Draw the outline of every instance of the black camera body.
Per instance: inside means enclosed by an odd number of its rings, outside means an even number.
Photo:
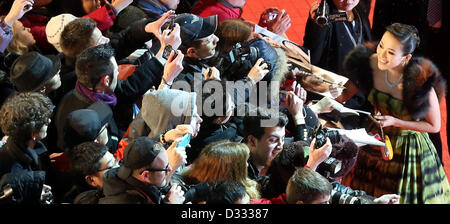
[[[318,128],[314,130],[314,129],[309,132],[310,137],[312,138],[316,138],[316,141],[314,146],[316,150],[326,144],[326,137],[330,138],[331,143],[338,143],[340,140],[340,135],[338,131],[332,130],[328,130],[319,126]],[[332,157],[329,157],[318,166],[316,171],[327,178],[337,173],[341,170],[342,166],[342,161]]]
[[[240,62],[249,61],[253,64],[260,58],[260,54],[258,48],[250,46],[249,45],[243,46],[239,43],[237,43],[229,53],[229,55],[231,63],[235,63],[236,61]],[[260,64],[262,64],[266,63],[268,67],[266,69],[271,70],[271,64],[265,60]]]
[[[317,10],[316,11],[316,16],[315,21],[318,25],[323,26],[324,26],[332,22],[346,21],[348,18],[347,12],[341,12],[330,14],[330,9],[329,5],[326,0],[322,0]]]
[[[225,61],[221,64],[225,67],[222,73],[229,76],[226,80],[238,80],[244,78],[259,58],[261,58],[259,50],[257,47],[250,46],[249,43],[242,44],[238,43],[233,46],[229,53],[224,56]],[[267,69],[270,71],[272,67],[271,63],[264,60],[261,64],[267,63]]]
[[[340,135],[338,131],[333,130],[329,130],[320,126],[316,131],[311,133],[311,137],[314,138],[316,138],[315,147],[316,149],[321,147],[326,143],[326,139],[327,137],[330,138],[331,143],[336,143],[340,141]]]

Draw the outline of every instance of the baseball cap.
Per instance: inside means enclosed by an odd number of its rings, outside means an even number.
[[[112,118],[112,111],[109,106],[102,102],[98,101],[90,106],[86,109],[82,109],[76,110],[72,112],[67,116],[66,121],[64,128],[64,148],[71,148],[81,143],[89,141],[93,141],[97,138],[101,131],[103,126],[109,122]]]
[[[128,144],[124,151],[123,163],[119,169],[118,176],[122,179],[127,179],[131,175],[134,170],[145,167],[151,164],[161,151],[165,150],[163,146],[159,143],[145,136],[141,136]]]
[[[218,16],[216,15],[211,16],[203,18],[197,15],[192,14],[188,13],[182,13],[184,14],[177,15],[174,20],[174,23],[178,23],[181,29],[180,31],[180,35],[183,45],[188,46],[192,44],[196,40],[209,36],[215,32],[217,28],[218,24]]]

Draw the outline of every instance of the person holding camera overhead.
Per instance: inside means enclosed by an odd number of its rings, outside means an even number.
[[[325,4],[316,2],[311,5],[310,14],[306,24],[304,40],[304,46],[310,50],[311,60],[312,64],[335,73],[346,76],[343,73],[342,63],[347,53],[359,44],[363,44],[368,41],[372,41],[372,37],[370,29],[370,25],[367,14],[364,14],[363,5],[359,0],[323,0],[328,6],[328,13],[322,13],[323,9],[320,4]],[[337,16],[335,20],[332,17]],[[325,16],[327,21],[323,20]],[[345,12],[347,16],[345,20]]]
[[[304,40],[304,47],[310,50],[311,60],[312,64],[329,71],[345,76],[342,64],[347,53],[359,45],[372,41],[372,38],[368,16],[364,7],[364,3],[359,0],[322,0],[322,3],[316,2],[311,5],[310,16],[306,24]],[[345,107],[367,111],[371,111],[372,109],[365,96],[351,85],[346,84],[347,87],[340,97],[336,98],[339,102],[343,102]],[[351,129],[358,128],[365,125],[368,120],[364,117],[338,117],[331,115],[325,115],[328,119],[341,122],[345,129]],[[310,94],[308,100],[315,99],[315,94]]]

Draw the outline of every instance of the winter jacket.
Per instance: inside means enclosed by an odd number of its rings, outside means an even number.
[[[224,20],[229,19],[233,19],[240,18],[243,12],[242,8],[238,7],[234,7],[224,0],[200,0],[196,2],[196,3],[192,8],[190,12],[193,14],[195,14],[205,18],[214,15],[218,15],[218,21],[219,23]]]
[[[45,170],[49,170],[50,165],[50,161],[48,157],[47,149],[43,143],[39,141],[35,145],[34,149],[28,147],[28,146],[16,143],[15,137],[10,136],[7,142],[0,150],[0,175],[3,175],[7,173],[12,173],[26,171]]]
[[[0,181],[0,190],[6,189],[7,185],[11,186],[12,191],[12,195],[9,197],[0,200],[0,204],[32,204],[36,205],[40,204],[41,195],[44,182],[46,176],[44,171],[21,171],[23,172],[8,173],[3,175]]]
[[[127,180],[122,179],[118,176],[118,172],[120,168],[115,168],[107,172],[106,171],[103,181],[103,189],[104,197],[99,200],[99,204],[162,204],[162,195],[158,187],[141,182],[131,176],[126,179]]]
[[[309,17],[306,24],[304,40],[304,47],[310,50],[311,59],[311,63],[319,67],[341,75],[346,75],[343,71],[343,61],[348,52],[352,50],[355,46],[372,40],[368,16],[363,14],[363,11],[359,5],[353,9],[355,17],[354,21],[356,22],[355,28],[349,21],[329,23],[327,26],[322,27],[317,24]],[[333,3],[328,0],[330,8],[330,14],[337,13],[337,9]],[[355,44],[352,41],[351,37],[353,37]],[[352,36],[347,33],[351,32]]]

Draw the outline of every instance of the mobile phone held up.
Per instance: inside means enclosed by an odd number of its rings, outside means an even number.
[[[178,141],[177,147],[186,147],[189,143],[191,138],[191,134],[185,134],[182,138],[182,139],[179,143]]]
[[[164,23],[161,28],[161,31],[163,31],[167,29],[169,30],[168,36],[169,34],[170,36],[170,33],[173,29],[175,25],[174,22],[174,18],[171,18],[168,22]]]
[[[168,60],[168,59],[170,55],[171,50],[172,52],[173,50],[174,54],[173,60],[174,59],[176,58],[178,54],[176,50],[173,49],[171,45],[167,45],[164,50],[163,53],[162,57],[167,60]]]

